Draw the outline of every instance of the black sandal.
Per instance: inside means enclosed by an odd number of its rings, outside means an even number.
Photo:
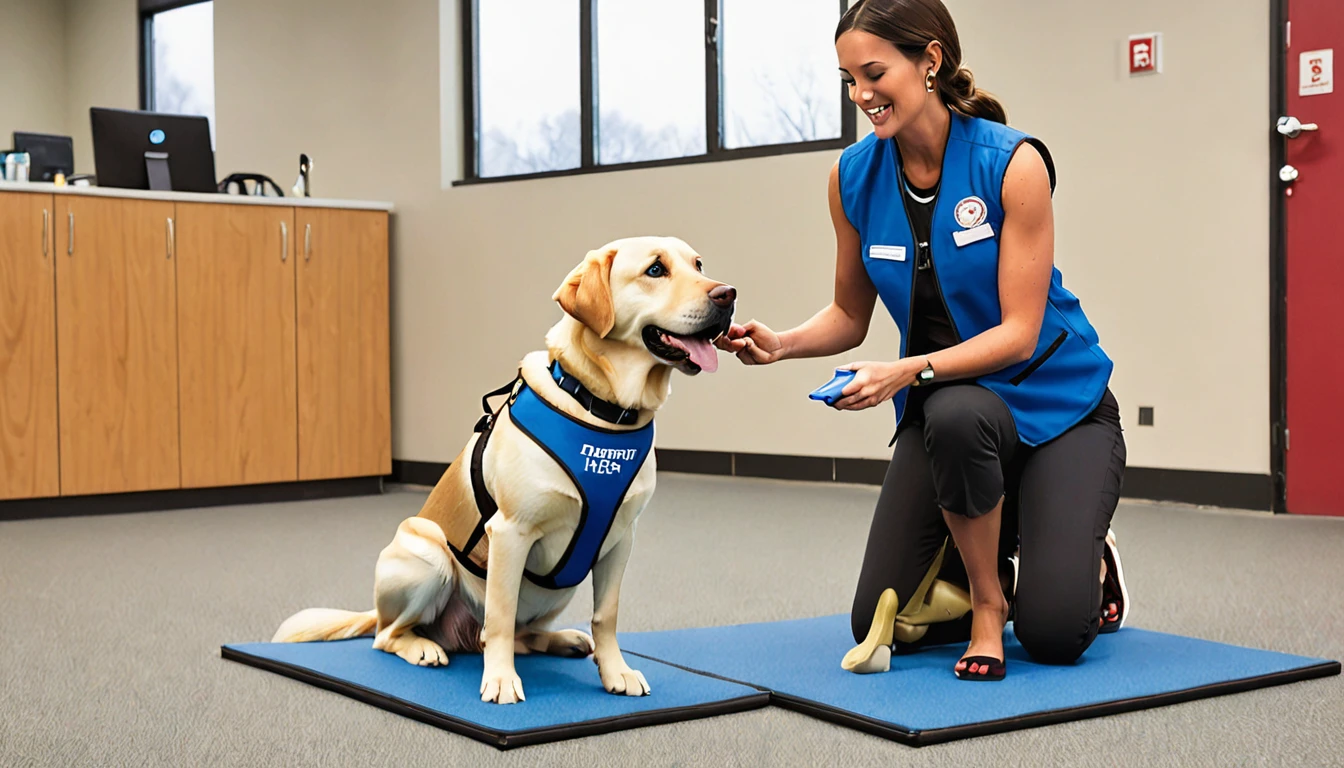
[[[1002,681],[1006,675],[1006,666],[1003,660],[985,656],[971,656],[962,658],[960,662],[965,662],[967,666],[964,670],[959,671],[954,668],[954,673],[959,680],[974,681]],[[988,673],[978,673],[970,671],[970,664],[978,664],[983,668],[988,666]]]
[[[1108,530],[1103,549],[1103,557],[1107,567],[1105,577],[1102,583],[1102,613],[1099,633],[1114,633],[1123,627],[1128,616],[1129,600],[1114,530]],[[1114,614],[1108,613],[1110,604],[1117,606]]]

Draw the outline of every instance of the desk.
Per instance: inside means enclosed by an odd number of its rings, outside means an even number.
[[[157,192],[0,182],[0,501],[380,477],[391,474],[388,237],[390,203]]]

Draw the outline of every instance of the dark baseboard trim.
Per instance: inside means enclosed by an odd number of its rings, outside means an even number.
[[[834,459],[822,457],[744,453],[731,454],[735,476],[806,481],[833,481],[835,477]]]
[[[888,464],[886,460],[722,452],[658,448],[655,453],[659,470],[694,474],[875,485],[883,483]],[[1121,496],[1125,498],[1266,511],[1272,510],[1273,484],[1270,475],[1135,467],[1127,467]],[[442,463],[394,460],[390,481],[433,486],[449,465]]]
[[[1139,467],[1127,467],[1121,496],[1133,498],[1232,508],[1269,511],[1273,509],[1274,485],[1271,475]]]
[[[130,513],[232,505],[268,503],[381,494],[384,477],[379,476],[193,489],[173,489],[153,491],[32,499],[9,500],[0,502],[0,520],[14,520]]]
[[[886,460],[789,456],[669,449],[657,449],[658,469],[667,471],[763,478],[879,485],[883,482],[888,464]],[[1135,467],[1127,467],[1121,495],[1126,498],[1267,511],[1272,509],[1273,483],[1270,475]]]
[[[733,454],[725,452],[692,451],[656,448],[655,453],[658,469],[664,471],[681,472],[695,474],[717,475],[730,476],[734,474],[733,461]]]
[[[392,459],[392,473],[388,478],[390,482],[429,486],[435,486],[450,464],[446,463],[412,461]]]

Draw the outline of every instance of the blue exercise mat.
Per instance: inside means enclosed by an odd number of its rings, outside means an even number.
[[[221,648],[222,657],[283,675],[470,737],[502,749],[766,707],[770,695],[755,688],[689,672],[651,660],[627,656],[627,662],[644,674],[652,692],[646,697],[631,697],[605,692],[591,657],[575,659],[540,655],[517,655],[515,662],[527,700],[509,706],[480,701],[483,660],[481,654],[452,654],[447,668],[417,667],[391,654],[373,649],[371,636],[331,642],[227,644]]]
[[[959,681],[951,671],[965,650],[965,644],[937,646],[892,658],[890,672],[860,676],[840,669],[841,658],[854,644],[847,614],[819,618],[696,629],[620,634],[622,651],[768,690],[773,704],[915,746],[1154,707],[1341,673],[1339,662],[1252,649],[1131,628],[1099,636],[1079,662],[1069,666],[1049,666],[1033,663],[1012,635],[1011,624],[1004,635],[1008,677],[998,682]]]

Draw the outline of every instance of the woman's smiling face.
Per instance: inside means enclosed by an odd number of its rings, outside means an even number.
[[[848,87],[849,97],[867,114],[879,139],[890,139],[923,109],[931,95],[926,88],[926,76],[937,65],[929,52],[916,61],[909,58],[888,41],[865,31],[851,30],[842,34],[835,43],[842,78]]]

